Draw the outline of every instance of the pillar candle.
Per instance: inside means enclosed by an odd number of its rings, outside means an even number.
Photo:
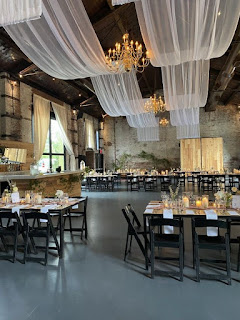
[[[28,205],[30,202],[30,194],[27,193],[25,197],[25,201]]]
[[[183,197],[183,206],[187,208],[189,207],[189,198],[187,197]]]
[[[197,200],[196,203],[196,207],[198,207],[198,208],[202,206],[202,201],[201,200]]]
[[[208,198],[207,197],[203,197],[202,200],[202,205],[204,208],[208,208],[209,204],[208,202]]]

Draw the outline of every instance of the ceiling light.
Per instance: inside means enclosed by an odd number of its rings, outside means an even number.
[[[145,112],[154,112],[156,115],[159,112],[165,112],[166,110],[166,105],[163,101],[161,96],[158,97],[158,99],[155,93],[154,96],[150,97],[150,99],[146,102],[144,106]]]
[[[169,123],[169,122],[166,118],[162,118],[159,123],[161,126],[166,127]]]

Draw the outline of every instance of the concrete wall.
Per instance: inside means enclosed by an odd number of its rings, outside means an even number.
[[[134,157],[131,163],[131,167],[136,168],[149,168],[149,163],[136,156],[143,150],[160,158],[165,158],[171,161],[173,167],[180,166],[180,151],[179,140],[176,139],[176,129],[171,126],[165,127],[160,127],[160,142],[138,142],[136,129],[129,127],[125,118],[123,117],[115,118],[106,117],[105,120],[103,133],[104,143],[105,163],[106,169],[112,169],[112,163],[124,153],[132,154]],[[201,137],[223,137],[224,145],[224,167],[232,168],[240,166],[240,141],[239,137],[240,129],[240,125],[239,114],[236,106],[227,105],[229,106],[219,106],[215,112],[205,112],[204,108],[201,108],[200,115],[200,119]]]

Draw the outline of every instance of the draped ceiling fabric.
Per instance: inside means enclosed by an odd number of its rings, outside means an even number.
[[[135,72],[131,71],[133,72],[128,73],[105,75],[99,76],[91,78],[93,86],[99,101],[102,107],[107,114],[113,117],[120,116],[134,115],[144,112],[144,103]]]
[[[142,0],[135,3],[139,23],[144,42],[150,55],[152,65],[158,67],[172,65],[176,65],[184,62],[196,60],[207,60],[222,56],[228,48],[232,40],[238,22],[240,11],[240,0],[148,0]]]
[[[196,138],[200,138],[200,126],[199,124],[195,124],[193,125],[182,126],[178,126],[176,127],[177,135],[177,139],[181,139]]]
[[[76,164],[75,157],[72,145],[69,138],[68,139],[67,130],[67,121],[68,117],[67,113],[68,113],[66,105],[62,106],[52,102],[52,107],[57,121],[59,125],[60,132],[63,143],[70,157],[70,166],[69,166],[71,171],[75,171],[76,169]]]
[[[210,60],[199,60],[197,61],[191,61],[177,65],[161,67],[165,102],[167,110],[173,110],[187,108],[191,108],[204,107],[206,103],[208,94],[209,70]]]
[[[130,127],[138,128],[149,127],[159,127],[159,118],[156,118],[154,113],[142,113],[140,114],[127,116],[127,121]]]
[[[113,6],[118,5],[126,4],[131,2],[135,2],[132,0],[112,0],[112,4]],[[137,1],[141,1],[139,0],[134,0]]]
[[[137,137],[139,142],[142,141],[159,141],[159,127],[146,127],[144,128],[137,128]]]
[[[105,55],[81,0],[60,0],[56,1],[48,0],[43,0],[43,14],[40,19],[33,21],[5,27],[6,30],[11,37],[28,58],[42,70],[53,77],[61,79],[74,79],[105,74],[110,73],[105,62]]]
[[[194,108],[190,109],[184,109],[174,110],[170,111],[170,122],[172,126],[177,126],[192,125],[199,124],[199,108]]]
[[[45,146],[48,132],[49,128],[50,118],[50,101],[47,100],[41,97],[34,94],[33,97],[34,119],[34,154],[36,161],[39,161],[42,156]]]
[[[32,20],[39,19],[42,13],[42,0],[1,0],[0,3],[0,26],[5,26],[22,22]]]

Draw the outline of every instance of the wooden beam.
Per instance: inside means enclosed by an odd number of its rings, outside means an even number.
[[[224,64],[221,69],[216,79],[213,87],[209,94],[209,96],[207,104],[205,108],[207,112],[215,111],[218,104],[221,99],[221,97],[234,75],[234,71],[236,67],[236,63],[238,63],[240,58],[240,23],[239,21],[237,29],[235,33],[234,40],[235,41]]]
[[[223,101],[225,105],[226,105],[230,104],[235,97],[240,93],[240,86],[237,87],[239,88],[232,90],[233,92],[227,99]]]
[[[114,18],[117,25],[121,33],[124,34],[126,33],[126,29],[125,29],[120,16],[117,11],[112,5],[112,1],[111,0],[107,0],[108,5],[111,10],[113,13]]]
[[[62,106],[65,104],[62,101],[52,96],[37,89],[33,88],[32,91],[32,93],[42,97],[45,99],[60,105]]]

